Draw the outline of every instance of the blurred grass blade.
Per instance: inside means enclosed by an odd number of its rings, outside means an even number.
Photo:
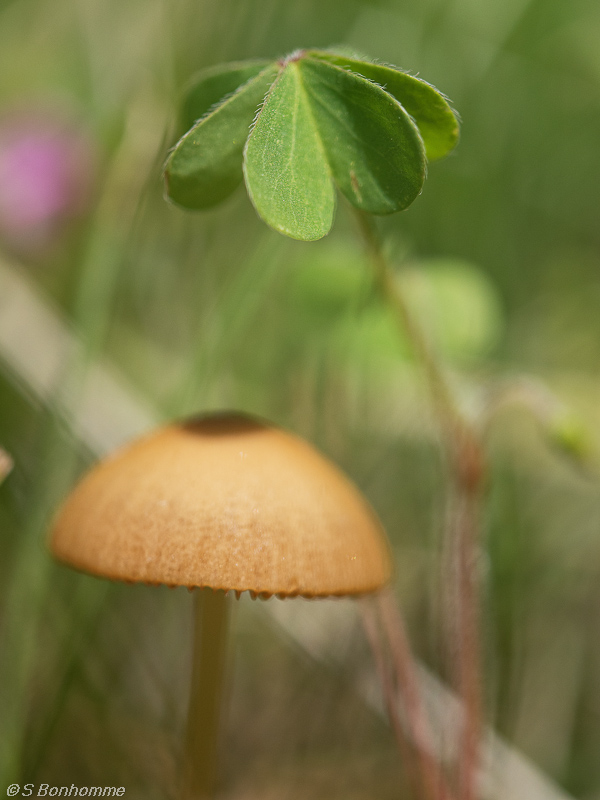
[[[13,467],[13,462],[11,458],[7,452],[0,447],[0,485],[11,471]]]
[[[335,195],[326,158],[303,82],[298,62],[289,62],[282,71],[263,105],[247,143],[244,158],[245,179],[249,194],[257,211],[264,221],[276,230],[293,238],[309,241],[319,239],[328,233],[332,224],[335,205]]]
[[[251,60],[253,61],[234,62],[227,64],[214,66],[203,70],[192,78],[185,93],[181,111],[181,121],[184,132],[189,129],[217,104],[244,84],[268,67],[270,62],[266,60]]]
[[[447,100],[432,86],[424,81],[392,67],[348,57],[344,55],[318,51],[313,51],[311,56],[352,71],[380,85],[399,102],[416,123],[424,143],[428,160],[432,161],[444,157],[456,146],[459,136],[459,126],[457,118]]]
[[[341,191],[355,207],[372,214],[389,214],[403,209],[410,205],[420,192],[425,178],[426,162],[422,139],[416,126],[397,101],[378,86],[344,69],[314,58],[304,58],[298,64],[316,125],[334,178]]]
[[[168,195],[178,204],[189,209],[205,209],[217,204],[230,195],[242,180],[242,154],[252,121],[260,104],[277,74],[277,67],[273,64],[245,83],[202,118],[176,145],[167,162],[165,172]]]

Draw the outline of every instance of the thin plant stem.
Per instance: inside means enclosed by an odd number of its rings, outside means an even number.
[[[482,463],[481,448],[474,432],[461,413],[457,406],[445,376],[425,336],[410,311],[403,294],[395,280],[393,273],[382,251],[373,221],[366,213],[358,211],[357,216],[360,228],[374,271],[375,279],[384,300],[392,311],[401,331],[405,333],[418,360],[423,368],[431,394],[452,465],[459,482],[466,484],[477,483],[481,480]]]
[[[385,647],[381,633],[377,611],[372,598],[367,598],[360,601],[360,608],[363,626],[368,641],[374,658],[388,718],[411,784],[416,794],[420,794],[421,784],[421,779],[412,756],[411,744],[399,713],[393,677],[387,661]]]
[[[194,591],[194,626],[191,685],[186,732],[183,771],[182,800],[211,800],[215,797],[218,775],[218,746],[222,707],[229,612],[229,602],[224,592],[205,588]]]
[[[426,713],[422,703],[418,676],[405,625],[394,596],[390,589],[384,589],[377,597],[377,604],[384,633],[390,648],[391,655],[401,692],[407,720],[414,745],[425,796],[434,800],[452,800],[452,795],[446,782],[441,766],[432,752],[432,737]]]
[[[423,370],[431,393],[449,466],[453,486],[450,495],[454,495],[460,513],[456,516],[457,523],[452,534],[458,555],[452,580],[455,587],[458,641],[456,671],[456,679],[464,711],[464,718],[458,768],[461,800],[474,800],[477,796],[477,782],[482,716],[479,614],[480,588],[476,570],[480,543],[480,514],[481,490],[484,478],[484,457],[478,437],[457,406],[443,371],[419,326],[414,319],[382,251],[373,221],[367,213],[356,211],[357,219],[374,271],[376,281],[385,301],[392,311],[399,326],[406,335]]]
[[[479,599],[478,555],[479,513],[480,500],[477,494],[462,490],[454,495],[450,535],[452,540],[449,545],[454,552],[454,572],[457,576],[454,607],[457,612],[456,628],[459,636],[458,661],[458,690],[464,704],[462,746],[459,753],[459,796],[465,800],[473,800],[476,796],[476,774],[479,763],[479,739],[481,734],[482,696],[479,632],[480,631],[479,604],[473,598]]]

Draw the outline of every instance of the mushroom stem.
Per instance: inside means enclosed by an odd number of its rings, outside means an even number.
[[[187,722],[184,757],[182,800],[208,800],[215,796],[217,780],[217,757],[224,679],[229,610],[229,603],[223,591],[215,591],[209,588],[203,588],[194,592],[194,623],[191,686]]]

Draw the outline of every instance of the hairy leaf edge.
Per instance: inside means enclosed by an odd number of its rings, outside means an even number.
[[[164,199],[169,203],[178,207],[185,208],[172,199],[169,194],[169,164],[173,157],[175,152],[192,133],[209,117],[244,90],[252,82],[257,81],[267,73],[277,62],[272,61],[267,63],[264,69],[238,86],[235,90],[227,94],[208,109],[206,113],[199,118],[194,124],[168,151],[163,167],[163,176],[165,184],[165,190],[163,194]],[[263,101],[259,104],[258,109],[260,109],[264,103],[274,84],[278,79],[280,75],[277,75],[267,92]],[[256,118],[256,114],[254,119],[249,127],[248,134],[249,135],[254,125]],[[244,152],[245,154],[246,145],[244,145]]]
[[[421,195],[425,182],[428,176],[428,162],[425,145],[418,126],[413,117],[409,114],[401,103],[382,86],[378,83],[354,71],[325,61],[330,68],[347,72],[382,90],[401,110],[406,116],[409,122],[415,130],[418,140],[420,141],[423,159],[423,178],[419,193],[415,198]],[[377,216],[388,216],[394,213],[399,213],[402,209],[396,211],[391,211],[385,214],[377,214]],[[338,192],[343,193],[332,175],[332,180]],[[327,164],[329,161],[325,153]],[[347,201],[352,205],[351,200]],[[306,58],[311,58],[308,54]]]
[[[332,213],[332,223],[328,231],[317,239],[310,240],[298,238],[282,227],[276,227],[266,222],[272,229],[297,241],[317,241],[326,236],[330,232],[335,216],[337,201],[337,186],[333,178],[327,156],[313,115],[311,103],[303,83],[302,75],[299,72],[299,83],[305,98],[311,117],[320,149],[322,153],[324,161],[327,167],[330,179],[334,188],[334,205]],[[278,62],[280,65],[279,73],[271,85],[262,102],[259,106],[251,126],[249,135],[244,146],[243,159],[243,166],[244,182],[247,190],[248,196],[258,216],[263,219],[255,203],[248,181],[246,167],[247,162],[246,158],[248,145],[252,134],[264,107],[275,87],[281,78],[285,70],[290,67],[289,57]]]
[[[262,69],[254,75],[249,78],[232,91],[228,93],[211,105],[204,114],[194,120],[192,127],[193,127],[225,100],[235,93],[243,86],[250,81],[255,79],[269,67],[276,63],[272,60],[260,59],[249,59],[229,62],[225,65],[220,64],[204,68],[196,72],[184,85],[179,97],[179,107],[191,91],[199,82],[204,77],[212,77],[224,72],[223,65],[228,67],[228,72],[232,72],[245,66],[256,65],[262,65]]]
[[[446,155],[448,155],[454,151],[460,140],[460,127],[462,123],[462,118],[460,114],[453,105],[451,99],[434,85],[408,70],[402,69],[393,64],[381,61],[377,59],[368,59],[348,56],[347,54],[338,51],[330,50],[311,50],[306,52],[306,57],[312,57],[325,62],[331,65],[347,71],[373,83],[381,88],[393,97],[385,86],[357,72],[349,67],[331,63],[327,58],[323,58],[322,55],[329,55],[359,62],[364,60],[364,63],[382,67],[401,73],[425,85],[441,97],[456,120],[456,140],[452,148]],[[406,109],[403,110],[415,121]],[[393,98],[398,102],[397,98]]]
[[[321,58],[322,54],[351,60],[359,62],[364,61],[364,63],[371,64],[389,69],[393,71],[401,73],[426,85],[442,97],[458,121],[462,121],[460,114],[454,107],[450,98],[433,84],[426,80],[420,77],[418,73],[414,73],[409,70],[403,69],[391,63],[374,58],[357,57],[353,57],[339,51],[324,49],[326,50],[312,50],[306,51],[307,56]],[[339,67],[352,71],[349,67]],[[333,65],[338,67],[341,65]]]

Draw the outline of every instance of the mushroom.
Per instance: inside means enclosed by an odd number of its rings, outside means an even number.
[[[216,783],[217,743],[227,631],[228,607],[227,593],[250,591],[253,597],[317,597],[358,595],[378,591],[391,577],[391,561],[389,548],[380,521],[354,485],[330,462],[300,438],[257,419],[236,413],[220,413],[171,424],[133,442],[97,465],[72,492],[58,514],[51,536],[51,550],[57,558],[85,572],[114,579],[203,589],[196,593],[192,677],[186,735],[182,797],[188,800],[213,797]]]

